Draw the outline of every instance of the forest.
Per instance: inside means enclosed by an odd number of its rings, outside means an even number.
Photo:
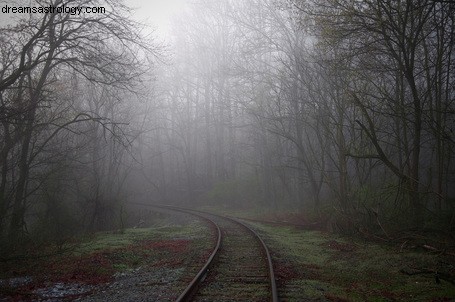
[[[0,256],[14,255],[30,242],[62,242],[78,234],[120,229],[135,225],[141,217],[132,204],[169,204],[192,208],[207,206],[239,210],[256,209],[262,213],[301,212],[302,221],[336,233],[365,235],[391,239],[405,231],[427,235],[442,234],[453,236],[455,229],[455,40],[455,3],[451,1],[419,0],[248,0],[191,0],[174,21],[165,40],[133,17],[134,12],[127,3],[115,0],[32,0],[34,6],[88,6],[105,8],[105,13],[73,15],[63,13],[0,15]],[[23,2],[8,0],[0,4],[13,6]]]

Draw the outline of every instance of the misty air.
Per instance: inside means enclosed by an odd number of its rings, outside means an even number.
[[[455,1],[428,0],[0,0],[0,301],[79,301],[84,302],[203,301],[455,301]]]

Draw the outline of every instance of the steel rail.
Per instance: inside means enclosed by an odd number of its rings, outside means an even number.
[[[279,302],[278,293],[273,266],[273,263],[270,252],[267,246],[263,240],[258,233],[246,224],[238,220],[237,218],[220,215],[202,211],[198,210],[184,209],[185,211],[211,215],[226,219],[236,223],[242,226],[252,233],[256,239],[260,242],[267,259],[269,278],[270,285],[272,294],[271,301],[274,302]],[[204,217],[207,219],[209,218]]]
[[[275,302],[279,302],[278,294],[275,277],[273,266],[273,263],[270,252],[267,246],[264,241],[255,230],[250,227],[244,223],[235,218],[230,217],[226,217],[238,223],[247,229],[254,234],[254,236],[258,239],[261,244],[266,255],[268,264],[269,272],[269,280],[271,288],[272,295],[272,299],[271,301]]]
[[[270,286],[272,295],[271,300],[273,302],[279,302],[278,294],[273,266],[273,263],[270,252],[264,241],[255,230],[254,230],[246,224],[240,221],[236,218],[220,215],[202,211],[163,205],[147,205],[154,207],[173,210],[197,216],[208,221],[216,227],[218,235],[217,239],[217,243],[210,256],[203,267],[193,279],[177,299],[176,302],[189,301],[195,292],[197,287],[205,276],[216,255],[220,248],[222,237],[220,228],[214,221],[209,218],[202,215],[202,214],[215,216],[229,220],[240,225],[253,234],[255,238],[259,241],[265,254],[267,259],[269,279]]]
[[[204,219],[210,223],[216,228],[217,232],[217,241],[215,246],[211,254],[206,262],[196,275],[187,286],[183,292],[179,296],[176,300],[176,302],[189,301],[196,290],[198,286],[207,273],[208,270],[220,248],[221,245],[222,235],[221,231],[218,225],[212,220],[197,213],[193,213],[194,211],[186,209],[171,206],[161,205],[148,205],[150,206],[158,208],[168,209],[196,216],[200,218]]]
[[[222,235],[221,231],[219,227],[215,222],[208,218],[201,215],[194,214],[194,213],[189,213],[197,216],[207,220],[211,222],[215,226],[217,230],[217,243],[210,256],[204,265],[201,269],[181,294],[176,300],[176,302],[189,301],[191,297],[195,292],[197,287],[202,281],[206,275],[208,270],[220,248],[221,245]],[[187,211],[181,211],[188,213]]]

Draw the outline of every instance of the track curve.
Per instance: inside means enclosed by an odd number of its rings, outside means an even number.
[[[194,215],[206,220],[215,225],[218,232],[217,243],[205,264],[180,295],[176,301],[233,301],[237,300],[262,301],[279,301],[277,291],[272,259],[269,251],[264,241],[251,227],[235,218],[199,211],[182,208],[161,205],[156,207],[183,212]]]

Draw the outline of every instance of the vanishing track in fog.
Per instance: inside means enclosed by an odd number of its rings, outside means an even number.
[[[278,301],[273,266],[269,252],[264,242],[255,231],[236,219],[208,213],[177,208],[166,208],[189,213],[208,220],[215,225],[218,231],[217,243],[214,248],[212,253],[207,262],[176,301],[233,301],[238,300],[247,301]]]

